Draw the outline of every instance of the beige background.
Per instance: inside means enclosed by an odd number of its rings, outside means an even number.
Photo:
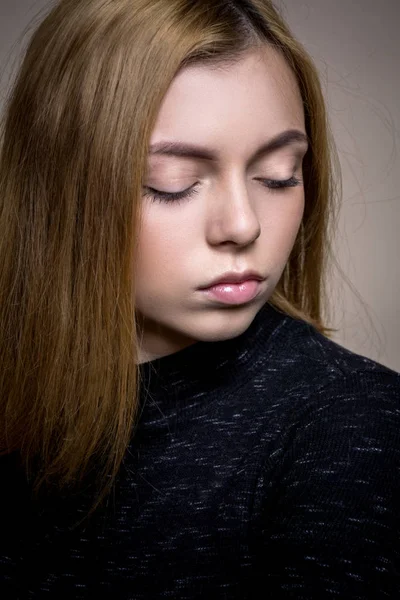
[[[400,46],[399,42],[400,4],[399,0],[289,0],[276,0],[294,33],[303,43],[314,59],[321,74],[333,130],[338,147],[343,177],[343,199],[335,247],[339,263],[351,286],[333,274],[331,278],[332,297],[334,301],[334,321],[330,324],[339,330],[334,339],[348,348],[400,371],[400,184],[400,157],[398,152],[400,124]],[[49,5],[48,0],[0,0],[0,66],[2,70],[0,108],[28,36],[21,37],[24,29],[41,8]]]

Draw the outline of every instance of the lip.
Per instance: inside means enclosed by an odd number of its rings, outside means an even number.
[[[224,273],[222,276],[217,278],[206,285],[198,289],[202,289],[200,290],[208,289],[217,285],[222,284],[227,284],[232,283],[239,284],[250,280],[263,281],[265,278],[257,272],[253,270],[248,270],[240,273],[231,271]]]
[[[253,279],[237,283],[224,283],[216,285],[201,291],[201,293],[207,296],[208,300],[229,305],[240,305],[247,304],[260,296],[262,289],[262,283],[257,280]]]

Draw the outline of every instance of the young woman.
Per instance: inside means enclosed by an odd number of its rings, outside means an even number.
[[[253,598],[398,598],[400,593],[399,501],[400,497],[400,375],[331,341],[326,323],[325,276],[340,180],[333,175],[338,164],[316,68],[270,0],[61,0],[46,16],[32,37],[4,112],[0,173],[1,478],[3,483],[0,550],[0,598],[136,599]]]

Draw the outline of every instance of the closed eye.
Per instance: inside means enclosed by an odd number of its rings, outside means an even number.
[[[170,203],[168,202],[178,202],[191,197],[199,191],[195,183],[195,185],[188,189],[172,193],[159,190],[149,187],[144,188],[145,192],[144,195],[150,197],[154,201]],[[260,178],[255,179],[263,184],[262,185],[274,192],[282,190],[291,187],[296,187],[303,181],[293,176],[289,179],[285,180],[276,180]]]
[[[287,180],[282,180],[260,179],[256,179],[264,185],[270,189],[274,190],[279,189],[298,186],[302,181],[294,176]]]

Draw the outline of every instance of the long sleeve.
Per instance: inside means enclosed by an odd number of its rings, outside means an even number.
[[[292,434],[292,439],[280,464],[280,480],[275,482],[277,494],[263,506],[259,535],[261,544],[258,556],[260,573],[268,573],[266,588],[273,598],[342,598],[361,599],[400,598],[400,400],[397,387],[390,386],[391,376],[369,384],[368,374],[358,374],[322,389],[315,405],[319,409],[306,411]]]

